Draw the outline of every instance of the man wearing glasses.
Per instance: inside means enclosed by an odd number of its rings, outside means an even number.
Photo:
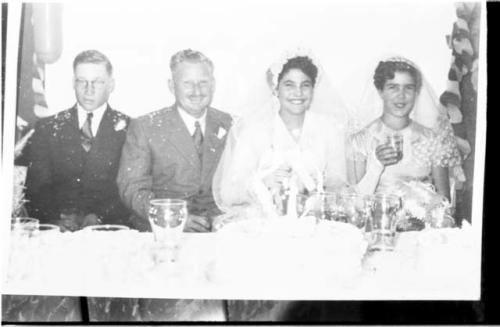
[[[111,108],[108,104],[108,99],[114,88],[113,70],[110,60],[103,54],[94,50],[88,50],[77,55],[73,63],[74,78],[73,85],[77,102],[72,108],[62,111],[56,115],[38,120],[29,148],[30,165],[28,169],[26,188],[27,204],[30,215],[45,223],[53,223],[72,231],[86,226],[104,223],[109,224],[125,224],[130,212],[121,203],[116,185],[116,178],[122,146],[125,140],[129,117]]]

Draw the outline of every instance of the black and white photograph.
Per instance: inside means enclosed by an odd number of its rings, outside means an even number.
[[[372,322],[381,317],[388,322],[406,323],[403,310],[393,314],[382,304],[421,301],[455,301],[459,319],[481,320],[481,309],[460,309],[460,304],[482,300],[483,208],[486,126],[486,1],[464,2],[283,0],[127,1],[2,2],[2,180],[1,228],[2,250],[2,323],[217,322],[320,322],[357,323]]]

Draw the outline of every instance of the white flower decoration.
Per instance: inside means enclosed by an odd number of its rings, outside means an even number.
[[[410,199],[409,199],[404,202],[404,207],[406,210],[408,212],[414,217],[424,220],[426,217],[427,212],[425,208],[419,204],[416,200]]]
[[[219,129],[217,135],[218,138],[221,139],[227,134],[227,130],[222,127],[219,127]]]
[[[114,126],[115,131],[119,131],[125,128],[126,126],[127,125],[125,120],[122,119],[118,121]]]

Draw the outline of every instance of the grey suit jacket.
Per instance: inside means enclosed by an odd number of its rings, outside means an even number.
[[[201,162],[196,152],[192,137],[174,105],[151,113],[132,120],[128,129],[126,140],[123,148],[117,180],[120,196],[125,205],[146,220],[150,199],[157,198],[176,198],[188,200],[188,211],[192,214],[211,216],[219,213],[214,201],[211,188],[213,176],[225,144],[227,133],[231,125],[231,115],[209,107],[207,112],[203,146],[203,162]]]

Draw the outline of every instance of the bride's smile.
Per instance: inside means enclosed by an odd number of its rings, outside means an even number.
[[[312,102],[314,91],[314,86],[311,78],[299,69],[290,69],[282,78],[278,85],[277,92],[277,96],[280,102],[280,112],[296,115],[299,114],[304,114],[306,110],[308,110]]]

